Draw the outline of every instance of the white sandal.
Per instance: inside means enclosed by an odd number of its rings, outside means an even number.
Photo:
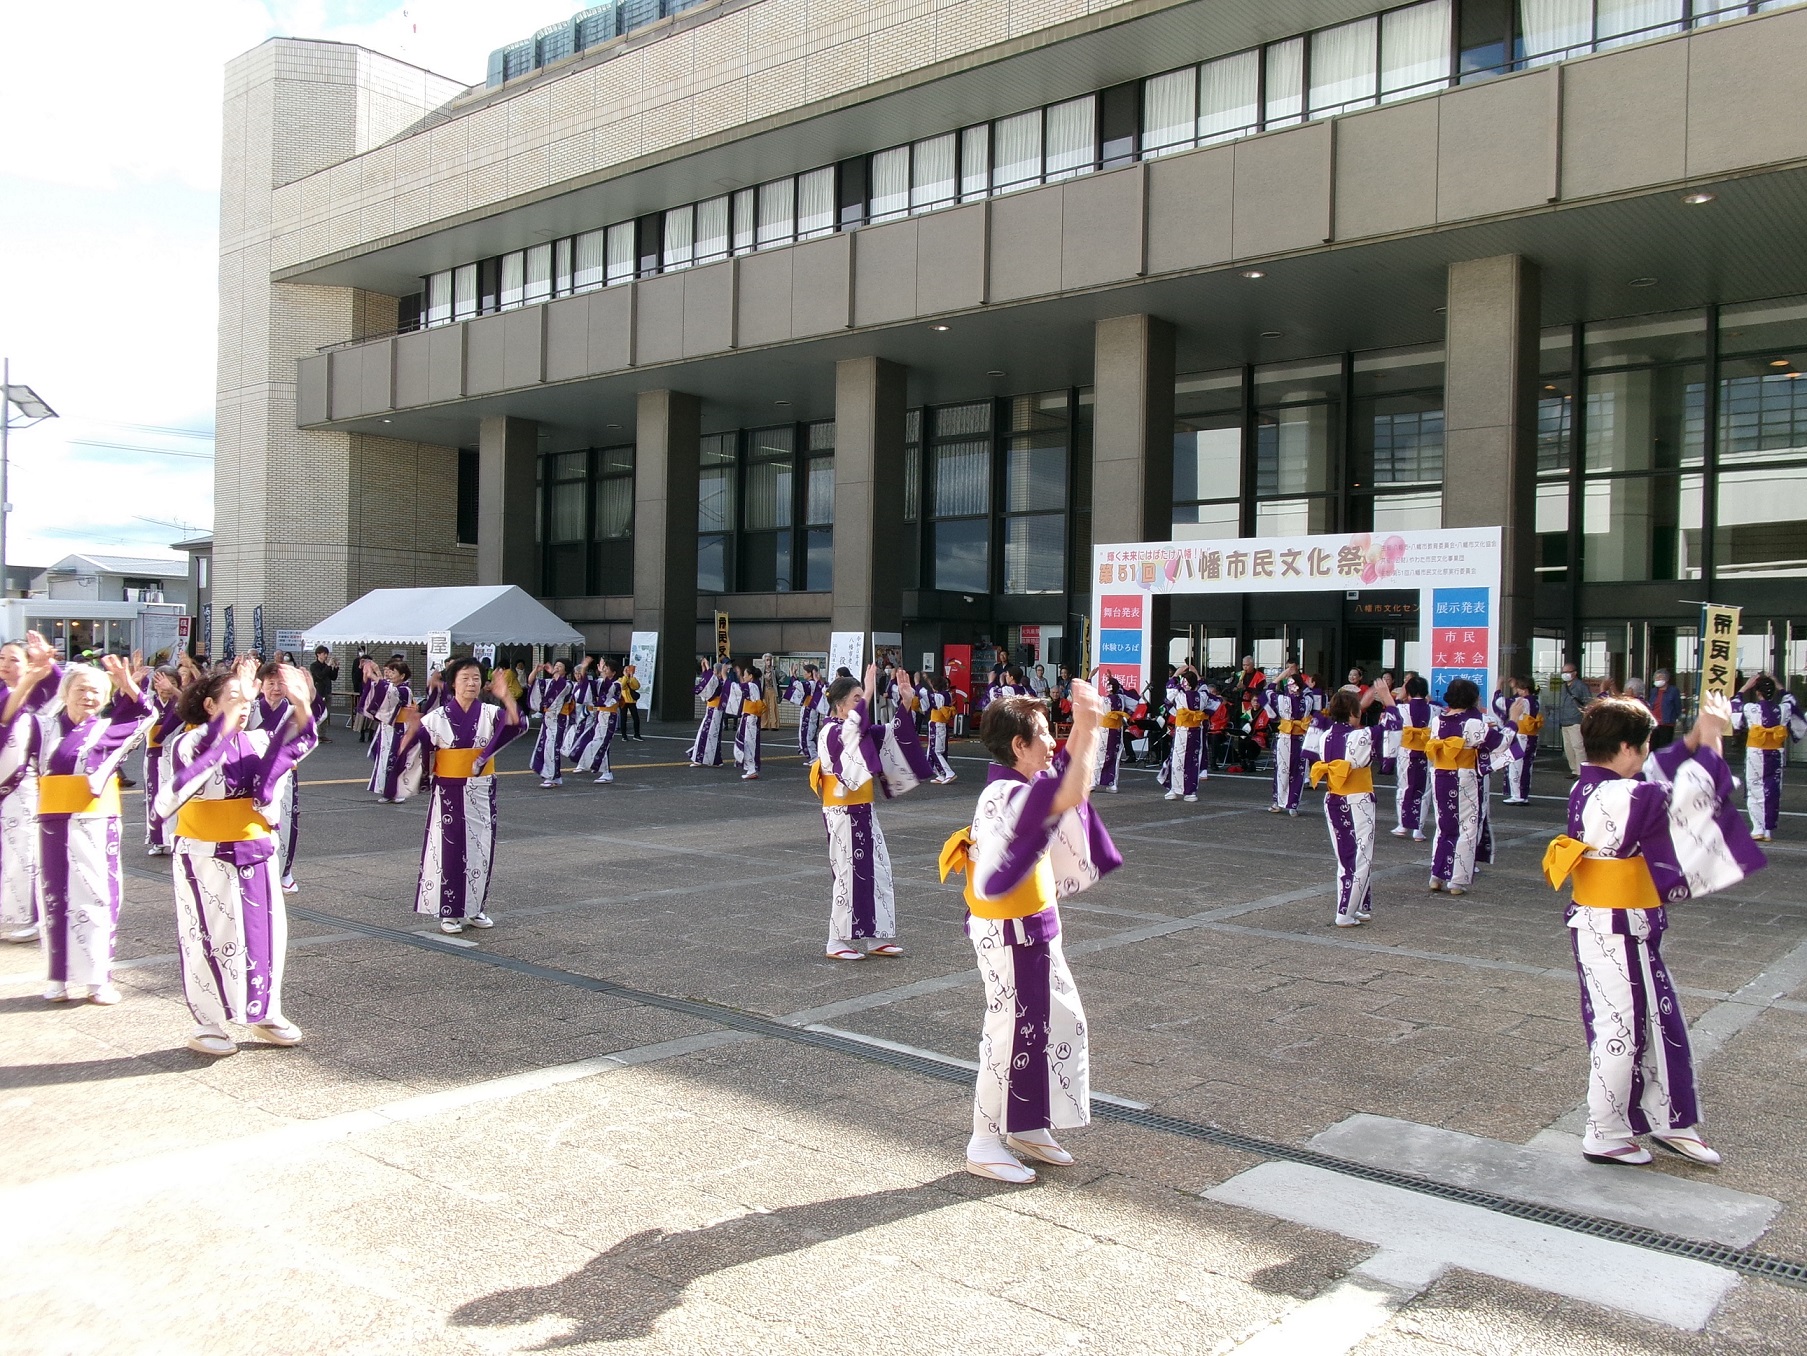
[[[1004,1138],[1005,1145],[1013,1152],[1053,1166],[1071,1166],[1075,1161],[1073,1155],[1054,1142],[1042,1143],[1008,1134]]]
[[[1011,1184],[1033,1184],[1036,1180],[1035,1170],[1012,1159],[1008,1162],[985,1162],[967,1159],[965,1171],[974,1176]]]
[[[1722,1156],[1704,1141],[1694,1129],[1666,1132],[1652,1132],[1650,1137],[1660,1148],[1693,1162],[1708,1166],[1719,1166],[1722,1162]]]
[[[238,1046],[226,1035],[214,1032],[197,1032],[186,1041],[187,1047],[195,1052],[211,1056],[222,1057],[237,1053]]]
[[[851,947],[846,946],[828,947],[825,953],[827,958],[845,961],[860,961],[865,959],[865,954]]]

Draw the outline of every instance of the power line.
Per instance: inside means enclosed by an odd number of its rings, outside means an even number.
[[[67,441],[69,446],[123,451],[213,462],[214,457],[213,453],[200,453],[96,441],[92,440],[71,439]]]
[[[100,419],[88,419],[84,421],[113,427],[172,436],[179,436],[210,441],[214,440],[216,434],[211,430],[199,430],[160,426],[155,426]]]

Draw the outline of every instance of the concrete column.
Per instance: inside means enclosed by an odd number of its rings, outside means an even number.
[[[534,421],[498,416],[481,419],[479,434],[479,515],[477,583],[486,585],[512,584],[538,595],[541,583],[536,535],[538,427]]]
[[[1173,327],[1162,319],[1140,314],[1106,318],[1095,323],[1092,539],[1097,543],[1163,541],[1171,538],[1175,359]]]
[[[634,540],[634,630],[659,632],[659,648],[653,696],[655,718],[686,721],[692,713],[697,631],[697,539],[700,400],[691,394],[660,390],[639,393],[637,407]]]
[[[903,515],[906,368],[869,356],[836,362],[835,532],[832,630],[901,632],[905,553],[908,549]]]
[[[1446,324],[1445,451],[1442,520],[1445,527],[1499,526],[1502,530],[1502,594],[1499,627],[1500,662],[1504,675],[1527,672],[1535,611],[1535,481],[1541,275],[1537,264],[1514,254],[1453,263],[1449,268]]]

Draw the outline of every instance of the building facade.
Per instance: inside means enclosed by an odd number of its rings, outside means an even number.
[[[729,613],[737,650],[821,653],[831,630],[901,632],[909,657],[982,640],[1076,660],[1093,543],[1438,526],[1504,528],[1503,665],[1543,674],[1569,653],[1598,678],[1692,664],[1702,598],[1745,606],[1744,665],[1807,675],[1807,433],[1807,263],[1796,245],[1807,199],[1807,5],[1707,0],[722,0],[598,19],[600,7],[499,53],[488,85],[467,90],[353,47],[278,39],[233,62],[227,77],[215,595],[300,628],[374,586],[515,582],[545,598],[600,648],[623,651],[632,630],[661,633],[661,710],[689,712],[688,656],[712,651],[714,613]],[[1364,591],[1273,601],[1179,598],[1159,621],[1175,652],[1226,668],[1244,651],[1325,671],[1413,659],[1416,599]]]

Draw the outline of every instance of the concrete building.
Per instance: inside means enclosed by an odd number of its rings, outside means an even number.
[[[60,601],[89,601],[170,604],[184,610],[190,598],[188,561],[181,557],[133,557],[79,553],[68,556],[43,571],[41,587],[33,588],[33,594]]]
[[[627,0],[498,52],[488,85],[470,90],[350,46],[280,39],[237,59],[227,70],[215,600],[300,628],[375,585],[510,581],[544,596],[599,647],[622,651],[632,629],[662,634],[662,710],[689,711],[688,660],[726,610],[740,651],[821,652],[831,628],[902,632],[907,655],[987,638],[1056,659],[1087,609],[1091,542],[1497,523],[1506,531],[1505,665],[1545,672],[1567,651],[1602,678],[1692,662],[1701,597],[1745,605],[1744,664],[1807,673],[1807,425],[1807,258],[1797,245],[1807,186],[1807,7],[1702,0],[716,0],[657,19],[657,0]],[[1414,604],[1370,591],[1280,600],[1176,599],[1162,627],[1214,668],[1247,650],[1325,671],[1404,658],[1419,632]]]

